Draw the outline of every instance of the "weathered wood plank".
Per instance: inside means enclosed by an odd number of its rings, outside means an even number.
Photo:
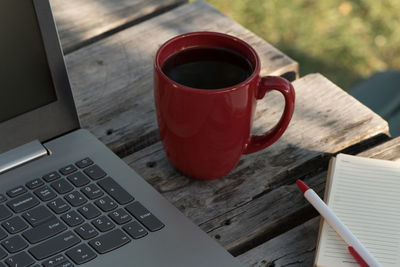
[[[313,264],[313,260],[317,239],[320,216],[312,219],[303,224],[298,226],[287,232],[237,257],[237,258],[244,266],[261,267],[265,267],[269,266],[280,267],[288,266],[293,267],[311,267]]]
[[[374,147],[358,154],[358,156],[373,158],[380,159],[395,161],[400,161],[400,137],[397,137],[376,147]]]
[[[81,43],[109,31],[135,21],[139,21],[142,18],[185,2],[184,0],[67,0],[51,0],[51,4],[56,22],[62,45],[65,52],[68,52],[80,46]]]
[[[200,225],[202,229],[215,238],[229,250],[232,254],[238,255],[257,245],[262,243],[316,216],[317,214],[303,197],[294,181],[298,176],[292,175],[287,178],[284,185],[279,185],[269,191],[260,194],[255,198],[241,206],[220,215]],[[304,179],[306,183],[310,186],[322,197],[325,189],[325,184],[326,172]],[[328,162],[323,160],[324,163]]]
[[[268,264],[276,264],[271,266],[312,266],[314,256],[320,216],[311,220],[252,249],[239,256],[238,259],[246,266],[269,266]],[[400,161],[400,137],[389,141],[358,154],[358,156],[396,161]],[[291,203],[293,205],[290,212],[284,216],[290,218],[295,210],[302,209],[311,208],[309,204],[303,200],[298,200],[299,193],[295,194],[297,189],[295,184],[283,187],[291,188],[288,193],[292,195],[294,199],[290,201],[287,199],[280,199],[279,207],[284,207]],[[308,178],[307,182],[311,184],[314,189],[321,195],[323,194],[327,172],[325,171],[315,176]],[[259,224],[263,223],[268,224],[262,220],[262,215],[258,220]],[[262,197],[260,206],[266,197]],[[280,191],[283,188],[279,188],[274,191]],[[285,220],[283,215],[281,220]],[[270,213],[270,216],[275,214]],[[262,213],[262,206],[260,210]]]
[[[233,172],[225,177],[217,180],[204,182],[191,180],[179,174],[167,161],[160,142],[124,158],[126,162],[141,174],[150,183],[186,215],[234,254],[239,254],[255,244],[261,243],[295,226],[316,215],[300,194],[294,182],[296,178],[306,176],[306,181],[314,187],[318,193],[322,193],[326,174],[314,176],[315,172],[326,169],[329,158],[326,153],[334,153],[363,140],[388,131],[387,123],[377,115],[319,74],[311,74],[294,82],[297,100],[295,112],[289,128],[279,141],[263,151],[243,157]],[[258,111],[255,123],[255,131],[267,128],[280,118],[282,101],[280,95],[270,94],[265,101],[260,101],[257,107]]]
[[[183,33],[193,31],[222,31],[239,37],[250,43],[259,53],[262,63],[262,73],[278,75],[289,72],[297,72],[298,64],[283,54],[260,38],[225,16],[204,2],[195,2],[180,7],[118,33],[68,55],[66,59],[78,111],[82,126],[96,135],[103,142],[120,155],[125,155],[159,140],[153,101],[153,72],[152,67],[154,54],[160,45],[174,36]]]

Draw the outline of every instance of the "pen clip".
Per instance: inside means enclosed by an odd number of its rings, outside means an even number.
[[[369,267],[369,266],[362,258],[352,246],[348,246],[348,249],[349,251],[355,259],[360,265],[362,267]]]

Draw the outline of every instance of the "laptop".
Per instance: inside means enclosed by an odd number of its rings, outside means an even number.
[[[48,0],[0,0],[0,227],[0,266],[20,267],[29,266],[148,266],[219,266],[241,266],[229,253],[184,216],[136,173],[89,132],[80,128],[78,117],[75,108],[61,48]]]

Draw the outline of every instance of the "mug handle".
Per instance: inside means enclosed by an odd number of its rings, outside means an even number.
[[[250,141],[242,154],[248,154],[256,152],[265,148],[269,146],[279,139],[286,129],[292,117],[294,111],[295,99],[295,92],[293,87],[291,83],[285,79],[277,76],[267,76],[261,78],[256,95],[256,99],[262,99],[268,91],[276,90],[282,93],[284,97],[285,101],[285,106],[284,111],[278,123],[271,129],[262,135],[253,135],[250,137]]]

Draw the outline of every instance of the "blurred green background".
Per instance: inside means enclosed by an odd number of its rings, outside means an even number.
[[[270,43],[300,63],[300,75],[316,72],[321,73],[346,90],[350,88],[358,81],[376,72],[392,69],[400,69],[400,0],[369,0],[349,1],[315,0],[206,0],[212,5],[226,15],[232,18]]]
[[[245,27],[258,35],[298,62],[300,69],[300,77],[310,73],[319,72],[348,92],[388,121],[392,136],[400,136],[400,0],[347,0],[343,1],[326,0],[206,0],[213,6]]]

